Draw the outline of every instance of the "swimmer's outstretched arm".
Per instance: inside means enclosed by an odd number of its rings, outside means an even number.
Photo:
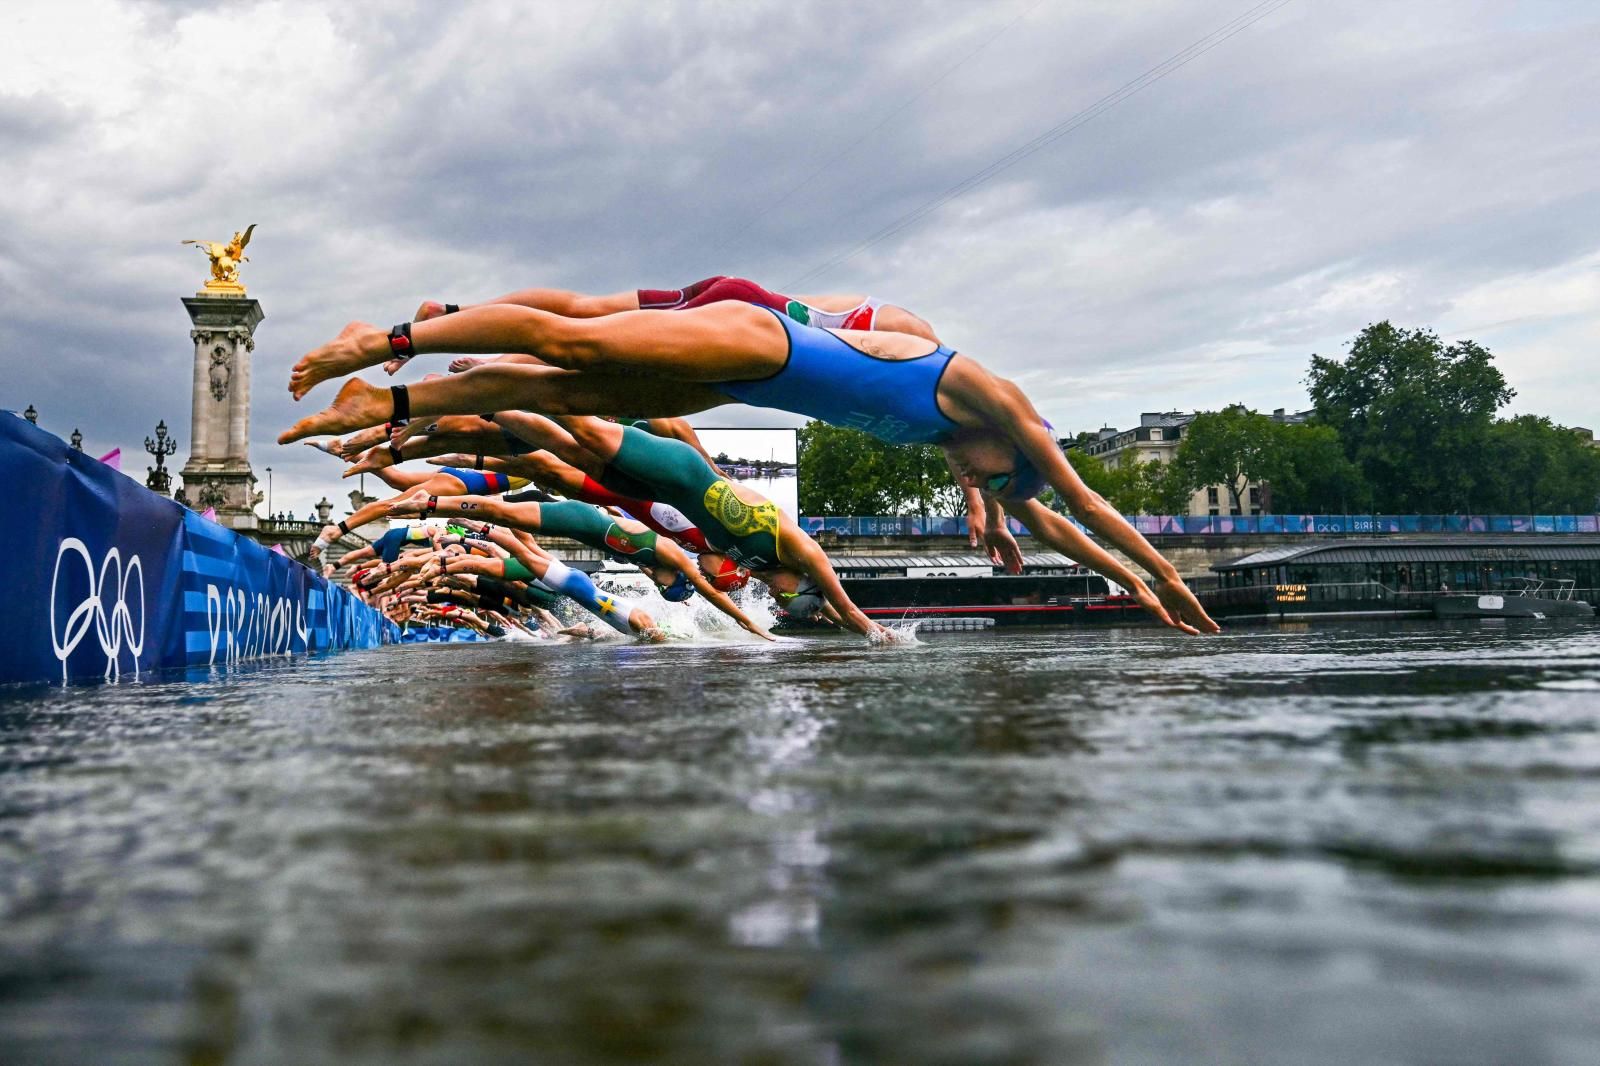
[[[844,626],[870,638],[881,639],[889,636],[886,629],[863,614],[845,592],[828,558],[819,545],[808,537],[796,538],[785,536],[784,543],[785,563],[809,575],[817,584],[828,604],[834,608]]]
[[[981,543],[987,544],[985,533],[989,526],[987,519],[991,516],[980,491],[972,486],[964,484],[962,474],[949,452],[942,452],[944,460],[954,482],[962,492],[968,518],[968,530],[969,546],[976,547]],[[1001,562],[992,546],[989,550],[992,561]]]
[[[1004,506],[1044,543],[1127,587],[1143,606],[1165,624],[1192,635],[1220,632],[1220,627],[1208,616],[1172,566],[1163,558],[1095,493],[1098,504],[1091,506],[1074,506],[1068,501],[1074,515],[1143,565],[1149,565],[1132,550],[1133,538],[1117,535],[1119,525],[1133,534],[1165,567],[1157,574],[1154,590],[1093,541],[1036,499],[1019,502],[1006,501]],[[1116,524],[1103,519],[1104,513],[1109,511],[1116,517]],[[1097,526],[1090,517],[1102,518]]]
[[[716,589],[704,575],[699,565],[679,546],[664,537],[657,540],[656,553],[664,562],[680,571],[706,600],[748,632],[769,641],[776,640],[770,633],[750,620],[734,601],[724,593]]]
[[[1036,538],[1053,549],[1113,580],[1129,590],[1144,608],[1165,624],[1192,634],[1199,633],[1194,626],[1174,618],[1143,579],[1064,518],[1034,500],[1030,500],[1026,515],[1018,514],[1018,518],[1026,523]]]
[[[1172,565],[1103,498],[1087,486],[1066,459],[1035,408],[1016,385],[978,368],[985,385],[976,389],[964,389],[961,400],[981,412],[986,420],[1005,434],[1040,473],[1081,523],[1148,571],[1155,578],[1154,591],[1166,611],[1169,623],[1187,632],[1216,633],[1221,629],[1208,615]],[[1002,501],[1003,506],[1033,531],[1035,521],[1043,523],[1052,512],[1034,499],[1022,502]]]
[[[1007,516],[998,500],[986,499],[976,490],[965,490],[976,494],[978,498],[977,510],[969,511],[969,534],[970,530],[971,515],[981,515],[979,537],[992,562],[1001,566],[1010,574],[1020,574],[1024,563],[1021,549],[1007,524]]]

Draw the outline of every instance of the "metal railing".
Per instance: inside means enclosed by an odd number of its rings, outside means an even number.
[[[1307,535],[1462,534],[1519,534],[1523,533],[1600,534],[1600,515],[1370,515],[1127,516],[1127,520],[1143,535],[1217,535],[1262,534]],[[848,537],[966,536],[966,516],[874,516],[840,517],[802,516],[798,522],[808,533]],[[1008,521],[1013,533],[1026,536],[1027,531],[1014,519]]]
[[[1196,589],[1196,597],[1209,609],[1216,607],[1257,606],[1292,614],[1299,605],[1308,603],[1385,604],[1396,610],[1428,610],[1437,597],[1448,594],[1442,590],[1393,589],[1379,581],[1275,584]],[[1595,603],[1596,589],[1564,588],[1561,596]],[[1517,592],[1508,588],[1458,589],[1454,592],[1473,594],[1497,592],[1512,596]]]

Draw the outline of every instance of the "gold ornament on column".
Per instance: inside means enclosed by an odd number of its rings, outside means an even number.
[[[210,277],[204,284],[202,292],[232,295],[244,295],[247,289],[238,280],[240,263],[250,261],[242,253],[250,240],[255,224],[251,224],[245,231],[235,232],[228,242],[216,242],[201,240],[183,240],[181,244],[198,246],[208,257],[210,264]]]

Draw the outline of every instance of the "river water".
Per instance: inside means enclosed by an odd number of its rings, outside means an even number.
[[[814,637],[780,645],[412,646],[277,664],[203,679],[0,693],[0,1059],[7,1063],[1600,1063],[1600,625],[1416,623],[1240,628],[1204,641],[1144,629],[933,635],[909,649]]]

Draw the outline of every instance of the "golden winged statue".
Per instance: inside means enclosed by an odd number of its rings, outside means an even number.
[[[198,246],[209,258],[211,275],[205,284],[205,289],[210,291],[243,294],[246,288],[238,281],[239,263],[250,261],[242,253],[248,244],[256,224],[251,224],[245,231],[235,232],[228,242],[217,242],[201,240],[183,240],[181,244]]]

